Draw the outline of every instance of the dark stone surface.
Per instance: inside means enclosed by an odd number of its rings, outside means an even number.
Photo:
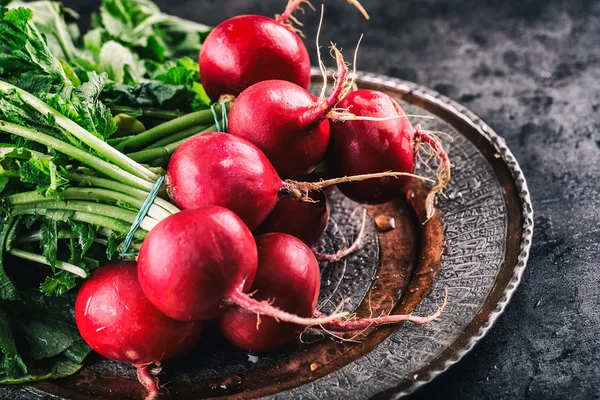
[[[600,276],[596,255],[600,252],[600,182],[600,82],[600,0],[372,0],[364,1],[373,18],[367,23],[342,0],[328,0],[321,44],[335,41],[350,55],[360,35],[366,33],[358,60],[358,68],[417,82],[434,89],[464,104],[481,117],[503,137],[519,160],[528,180],[534,204],[536,231],[529,265],[520,288],[493,330],[468,356],[442,376],[415,394],[412,398],[477,399],[481,398],[588,399],[600,397]],[[158,0],[159,4],[168,12],[213,25],[227,17],[245,13],[272,15],[281,11],[284,0]],[[67,0],[66,4],[76,9],[86,18],[89,11],[96,8],[99,1]],[[304,17],[311,55],[316,52],[312,43],[318,17],[309,13]]]

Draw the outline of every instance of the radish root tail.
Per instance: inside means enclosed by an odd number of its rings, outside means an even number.
[[[348,176],[326,180],[322,180],[318,182],[300,182],[292,180],[286,180],[283,184],[279,194],[288,196],[298,201],[305,202],[314,202],[309,195],[311,191],[317,191],[332,186],[345,183],[358,182],[371,179],[408,177],[421,180],[426,182],[435,183],[435,181],[431,179],[414,174],[402,172],[395,172],[389,171],[387,172],[351,176]]]
[[[347,93],[350,83],[348,80],[349,69],[347,64],[344,59],[343,55],[336,46],[335,44],[331,43],[330,49],[333,57],[335,58],[337,65],[337,75],[334,79],[334,86],[332,91],[326,99],[323,99],[323,107],[328,110],[333,109],[342,99],[344,94]]]
[[[303,23],[293,16],[294,12],[299,9],[303,13],[305,12],[301,5],[305,3],[314,11],[316,11],[315,7],[307,0],[289,0],[285,10],[282,15],[276,15],[275,20],[280,23],[284,25],[289,29],[298,34],[304,38],[305,36],[302,31],[295,26],[295,25],[303,27]]]
[[[148,391],[148,395],[145,400],[155,400],[159,398],[159,392],[157,380],[153,377],[149,370],[149,364],[144,365],[136,365],[137,371],[137,376],[139,381]]]
[[[350,320],[340,321],[342,320],[333,321],[320,326],[328,331],[341,332],[346,332],[359,330],[363,330],[367,328],[391,324],[408,321],[419,324],[423,324],[431,322],[439,318],[445,309],[448,303],[448,290],[445,289],[444,301],[442,305],[435,313],[428,316],[422,317],[410,315],[390,315],[374,318]],[[321,313],[317,312],[314,317],[320,317]]]
[[[320,36],[322,28],[324,16],[324,4],[322,4],[319,24],[316,37],[316,43],[318,62],[319,68],[323,78],[323,85],[321,93],[319,98],[324,100],[328,84],[328,77],[326,68],[322,60],[321,53],[320,40]]]
[[[323,316],[319,318],[305,318],[292,314],[286,312],[265,302],[259,302],[241,291],[237,290],[230,297],[230,301],[243,308],[250,311],[263,316],[268,316],[274,318],[279,321],[291,323],[299,325],[308,326],[323,325],[341,319],[349,314],[345,312],[341,313],[335,313],[329,316]]]
[[[361,34],[359,40],[355,49],[352,67],[353,67],[352,77],[351,77],[350,81],[343,92],[340,97],[342,99],[346,97],[350,92],[358,90],[358,87],[356,83],[357,76],[356,72],[358,53],[364,34]]]
[[[366,227],[367,215],[367,210],[363,208],[362,217],[362,221],[360,229],[358,233],[357,237],[351,246],[345,249],[340,249],[337,253],[333,254],[329,254],[314,252],[317,259],[321,261],[334,262],[338,262],[344,258],[361,249],[365,232]]]
[[[420,125],[416,125],[416,137],[419,142],[427,144],[439,160],[439,165],[436,172],[437,180],[437,184],[430,191],[426,199],[426,204],[427,219],[425,222],[432,218],[435,213],[435,200],[438,194],[442,193],[449,182],[451,178],[451,170],[452,166],[447,153],[443,148],[442,143],[430,132],[422,129]]]
[[[407,118],[434,119],[434,117],[421,115],[398,115],[385,117],[381,117],[359,116],[354,114],[350,112],[350,109],[334,108],[328,114],[328,118],[334,122],[351,121],[366,121],[379,122]]]
[[[370,16],[369,15],[365,9],[358,0],[347,0],[348,3],[354,6],[359,10],[366,20],[370,20]]]

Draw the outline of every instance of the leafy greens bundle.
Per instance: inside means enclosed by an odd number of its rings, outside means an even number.
[[[163,171],[160,167],[183,139],[213,127],[214,111],[221,112],[220,106],[207,110],[211,105],[199,81],[198,66],[193,60],[210,29],[206,26],[165,14],[148,0],[105,0],[92,22],[93,29],[82,36],[77,27],[78,14],[54,1],[13,2],[0,9],[0,383],[9,384],[68,376],[78,370],[90,349],[82,340],[75,325],[73,311],[74,298],[73,289],[97,267],[114,260],[140,209]],[[132,248],[138,248],[149,229],[179,209],[159,196],[135,233]],[[130,150],[146,148],[128,157],[112,146]],[[157,120],[168,120],[148,130],[146,126],[155,125]]]

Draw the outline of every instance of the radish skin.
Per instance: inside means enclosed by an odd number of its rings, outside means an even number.
[[[204,326],[203,322],[182,322],[171,319],[159,312],[146,298],[138,282],[136,265],[131,262],[101,267],[95,271],[91,278],[84,283],[77,296],[75,307],[76,324],[82,337],[93,350],[109,359],[133,364],[137,368],[139,380],[148,390],[150,400],[158,395],[158,386],[148,371],[149,364],[159,364],[164,361],[184,354],[194,346],[200,337]]]
[[[176,214],[160,222],[148,235],[144,241],[138,257],[138,275],[140,284],[149,301],[163,313],[171,318],[182,321],[206,320],[214,318],[222,314],[234,304],[254,313],[301,325],[317,325],[339,319],[347,314],[341,313],[319,318],[301,317],[277,308],[267,303],[255,300],[246,293],[254,282],[258,260],[256,244],[250,231],[234,213],[222,207],[210,206],[201,208],[186,210]]]
[[[411,174],[401,173],[385,173],[338,178],[326,181],[312,182],[283,181],[265,155],[256,146],[244,139],[233,135],[214,132],[194,137],[188,140],[172,155],[167,171],[168,193],[173,202],[182,209],[192,209],[207,206],[218,206],[227,208],[237,214],[250,230],[255,230],[264,222],[282,196],[288,196],[300,201],[310,201],[310,192],[320,190],[337,184],[381,177],[412,177],[424,179]]]
[[[320,283],[320,272],[318,263],[310,248],[297,239],[289,235],[280,233],[271,233],[256,237],[258,252],[258,267],[255,281],[251,289],[257,298],[289,310],[299,315],[312,315],[316,318],[325,318],[325,315],[316,310]],[[218,323],[221,331],[228,341],[238,347],[247,351],[262,352],[275,350],[297,339],[306,327],[279,321],[274,318],[259,316],[239,306],[233,307],[221,316]],[[358,331],[373,327],[407,321],[423,324],[438,319],[447,304],[447,294],[444,304],[436,313],[426,317],[420,317],[409,315],[392,315],[376,318],[344,320],[340,318],[319,325],[322,329],[339,332]]]
[[[244,15],[231,18],[216,26],[203,43],[199,57],[199,64],[201,81],[209,97],[214,101],[225,95],[237,96],[247,88],[256,83],[268,80],[281,80],[289,82],[307,90],[311,80],[311,67],[309,54],[299,35],[300,31],[294,27],[292,23],[301,24],[293,15],[304,2],[313,8],[307,0],[291,0],[282,14],[274,19],[257,15]],[[347,0],[368,19],[369,16],[357,0]]]
[[[227,208],[236,213],[252,231],[256,229],[267,217],[276,205],[282,183],[274,168],[262,152],[245,140],[223,133],[208,133],[187,140],[173,155],[169,163],[167,173],[168,193],[171,199],[182,209],[188,209],[211,205],[215,205]]]
[[[329,202],[324,192],[319,191],[310,193],[311,202],[301,202],[288,197],[281,198],[266,220],[257,230],[254,234],[274,233],[276,232],[288,234],[302,240],[307,246],[312,247],[319,243],[327,228],[330,214]]]
[[[287,179],[297,179],[305,176],[312,172],[324,157],[330,140],[330,124],[327,118],[328,114],[336,107],[347,84],[348,69],[340,52],[334,46],[338,67],[338,78],[330,96],[317,98],[298,85],[280,80],[268,80],[256,84],[243,91],[232,106],[229,116],[229,133],[247,139],[265,153],[281,177]]]
[[[441,145],[429,132],[414,128],[399,105],[390,97],[382,92],[371,90],[357,90],[347,95],[337,106],[341,109],[346,109],[358,117],[381,119],[376,121],[372,120],[353,120],[342,122],[332,123],[331,138],[327,158],[334,175],[345,175],[370,174],[386,171],[394,171],[414,173],[416,168],[417,144],[421,142],[429,144],[441,161],[438,183],[428,200],[428,216],[432,217],[434,196],[443,189],[450,179],[450,165],[448,157]],[[403,195],[410,178],[391,179],[386,178],[338,185],[339,189],[348,197],[360,203],[381,204]]]
[[[310,317],[315,310],[320,288],[320,272],[318,263],[309,247],[299,240],[289,235],[280,233],[269,233],[256,237],[259,257],[257,276],[251,290],[255,293],[255,298],[264,301],[271,301],[276,306],[304,317]],[[306,327],[294,324],[279,322],[274,318],[259,316],[236,305],[219,318],[219,329],[229,342],[246,351],[263,352],[274,350],[296,339]]]
[[[310,67],[310,58],[306,47],[299,36],[283,22],[279,22],[267,17],[255,15],[241,15],[223,22],[213,29],[202,45],[199,60],[201,80],[208,95],[214,102],[224,95],[237,96],[245,89],[254,84],[265,80],[278,79],[290,82],[308,90],[311,78]]]

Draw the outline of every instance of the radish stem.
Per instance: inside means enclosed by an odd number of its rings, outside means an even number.
[[[134,176],[147,181],[152,181],[158,178],[155,174],[116,150],[105,142],[86,130],[76,123],[63,115],[33,95],[15,86],[0,80],[0,90],[7,91],[13,91],[17,93],[22,101],[32,107],[44,116],[51,115],[57,125],[70,134],[76,137],[101,155]]]
[[[99,201],[99,200],[116,202],[121,201],[138,208],[143,207],[144,200],[130,196],[126,194],[103,189],[91,188],[68,188],[60,193],[60,200],[80,200]],[[44,202],[52,199],[45,197],[34,190],[33,192],[24,192],[12,195],[6,196],[5,199],[8,203],[13,205],[20,204],[29,204],[39,202]],[[163,209],[163,208],[153,204],[147,214],[152,218],[159,220],[164,219],[173,214]]]
[[[209,125],[211,126],[194,127],[186,129],[174,134],[169,136],[150,145],[145,148],[147,149],[152,149],[162,147],[179,141],[193,136],[199,133],[204,132],[208,129],[215,129],[217,125]]]
[[[41,230],[30,232],[25,235],[21,236],[16,239],[16,244],[32,243],[41,241]],[[78,234],[75,233],[68,229],[62,229],[58,231],[57,236],[58,239],[64,239],[77,238]]]
[[[164,123],[135,136],[121,143],[115,147],[117,150],[124,151],[134,148],[138,148],[183,130],[198,126],[204,126],[214,121],[214,118],[211,110],[204,110],[191,113]],[[222,113],[222,108],[221,104],[215,104],[215,112]]]
[[[131,224],[120,220],[105,216],[86,212],[77,211],[71,216],[71,220],[87,223],[98,226],[102,226],[112,231],[126,234],[130,231]],[[24,209],[22,210],[16,210],[10,213],[14,216],[23,215],[46,215],[48,211],[53,211],[49,209]],[[140,229],[135,233],[135,238],[141,240],[145,238],[147,234],[146,230]]]
[[[285,10],[282,15],[276,18],[277,21],[283,24],[287,24],[288,20],[292,19],[293,21],[298,22],[294,17],[293,19],[293,14],[299,7],[303,3],[307,4],[314,10],[315,10],[311,3],[307,0],[289,0]]]
[[[335,321],[349,314],[347,313],[339,313],[328,316],[321,316],[318,318],[305,318],[285,312],[276,307],[270,305],[265,302],[260,302],[252,298],[247,294],[237,290],[230,297],[230,301],[245,309],[261,315],[272,317],[280,321],[292,323],[307,326],[320,325]]]
[[[7,252],[14,256],[41,264],[46,265],[51,265],[44,256],[33,253],[28,252],[17,249],[12,249]],[[87,278],[87,273],[81,268],[75,265],[63,261],[55,260],[55,267],[69,272],[74,274],[82,278]]]
[[[145,200],[148,196],[148,192],[130,187],[119,182],[93,176],[81,174],[71,173],[68,178],[72,181],[80,183],[85,182],[97,187],[109,189],[134,196],[140,199]],[[159,197],[154,200],[154,204],[163,208],[172,214],[179,212],[180,210],[175,206],[169,202]]]
[[[171,155],[189,138],[186,138],[159,148],[150,149],[128,154],[130,158],[139,162],[146,162],[158,159],[163,157],[167,157]],[[214,132],[216,131],[216,126],[214,125],[200,132],[195,136],[203,134],[203,133]]]
[[[123,221],[131,225],[137,216],[136,212],[127,210],[114,206],[82,201],[71,201],[67,202],[61,201],[51,201],[42,201],[25,204],[19,204],[13,205],[12,212],[13,215],[21,211],[37,212],[43,210],[56,210],[75,211],[102,216],[107,215],[111,216],[110,219]],[[158,223],[154,218],[146,217],[141,225],[143,229],[148,231]]]
[[[118,106],[108,105],[113,115],[123,114],[132,115],[138,115],[141,113],[141,117],[153,118],[163,120],[171,120],[182,116],[182,113],[178,111],[174,111],[162,110],[150,108],[139,108],[123,106]]]
[[[139,189],[151,190],[153,185],[149,180],[145,180],[128,172],[124,171],[120,168],[101,159],[85,151],[64,142],[51,136],[37,131],[4,121],[0,121],[0,131],[22,137],[44,145],[73,158],[120,182],[127,184]]]

